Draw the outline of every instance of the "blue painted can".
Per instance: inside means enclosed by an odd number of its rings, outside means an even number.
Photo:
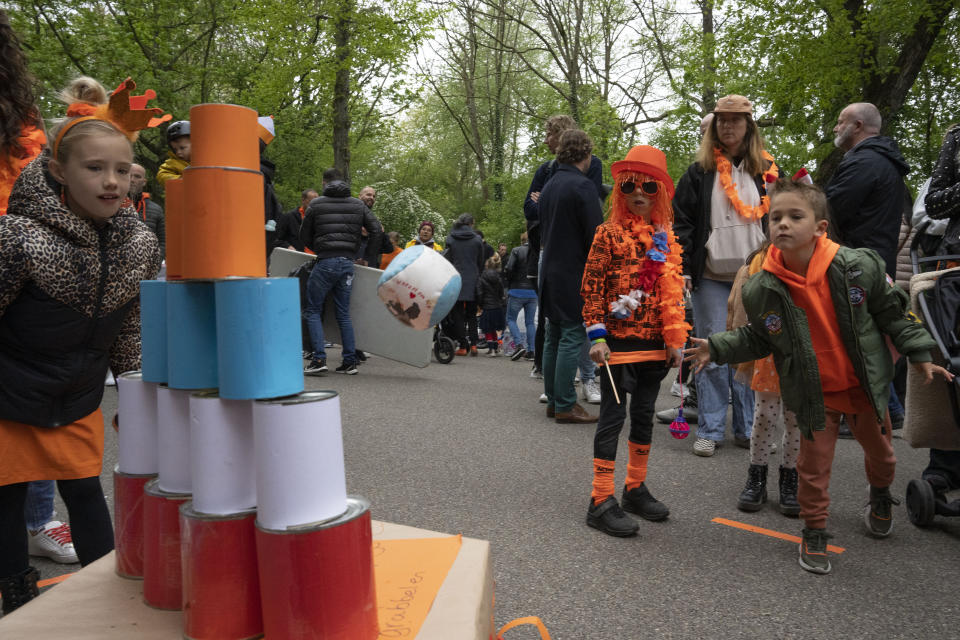
[[[145,280],[140,282],[140,303],[142,367],[142,378],[145,382],[158,383],[168,383],[168,374],[167,320],[166,313],[166,288],[167,282],[159,280]]]
[[[299,283],[294,277],[225,280],[216,282],[216,311],[219,360],[219,394],[222,399],[267,399],[297,394],[304,390]]]
[[[214,282],[167,282],[167,312],[168,386],[177,389],[209,389],[218,387],[217,343]]]

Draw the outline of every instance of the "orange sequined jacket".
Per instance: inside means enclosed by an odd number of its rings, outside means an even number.
[[[659,305],[660,279],[655,286],[653,295],[644,298],[632,316],[626,319],[617,319],[610,316],[610,303],[636,288],[636,282],[643,260],[643,245],[639,243],[628,244],[623,240],[626,232],[618,223],[608,221],[597,228],[584,271],[581,289],[581,295],[584,301],[583,312],[584,323],[588,330],[599,325],[605,326],[607,333],[615,338],[635,338],[646,340],[663,341],[663,336]]]

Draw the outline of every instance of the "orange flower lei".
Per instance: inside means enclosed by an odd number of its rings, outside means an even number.
[[[740,216],[749,220],[760,220],[769,210],[769,196],[763,195],[759,206],[747,206],[741,200],[731,176],[732,164],[724,155],[722,150],[717,147],[714,151],[717,175],[720,181],[721,186],[726,194],[732,206]]]

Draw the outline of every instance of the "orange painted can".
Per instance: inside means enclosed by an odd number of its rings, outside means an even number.
[[[262,637],[263,629],[255,538],[255,509],[228,515],[212,515],[195,512],[192,501],[180,507],[181,547],[183,576],[184,637],[190,640],[245,640]]]
[[[151,480],[144,488],[144,511],[143,594],[145,603],[155,608],[169,610],[180,610],[182,605],[181,537],[179,515],[180,506],[190,499],[190,494],[174,494],[159,489],[158,480]]]
[[[281,531],[264,529],[257,525],[256,540],[265,633],[268,638],[282,638],[286,640],[376,640],[379,634],[372,552],[372,535],[369,503],[362,498],[348,497],[348,509],[342,516],[326,522]]]
[[[220,279],[234,277],[266,278],[266,257],[264,219],[264,178],[260,172],[226,167],[192,166],[184,170],[186,216],[190,231],[183,234],[182,243],[183,278],[188,279]]]
[[[190,111],[191,147],[191,164],[195,166],[210,166],[243,168],[258,171],[260,164],[257,112],[247,107],[229,104],[208,103],[193,106]]]
[[[183,178],[168,180],[165,184],[165,224],[166,278],[169,280],[182,278],[183,262],[183,241],[186,223],[185,217],[185,184]]]
[[[151,480],[156,478],[157,474],[141,475],[123,473],[115,468],[113,477],[114,485],[114,516],[116,572],[121,577],[136,579],[143,579],[143,542],[144,528],[143,521],[144,487]]]

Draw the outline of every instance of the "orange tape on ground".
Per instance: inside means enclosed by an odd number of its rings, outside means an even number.
[[[37,582],[37,586],[41,588],[62,582],[72,575],[74,573],[68,573],[62,575],[47,579],[41,580]]]
[[[760,534],[779,539],[794,542],[798,544],[801,542],[801,538],[796,536],[735,521],[722,518],[714,518],[712,522],[725,525],[747,531]],[[839,554],[844,552],[845,548],[832,545],[827,545],[827,550],[834,553]]]

